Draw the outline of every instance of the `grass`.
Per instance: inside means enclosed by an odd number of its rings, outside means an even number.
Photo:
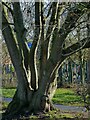
[[[9,88],[9,89],[7,88],[6,89],[3,88],[3,89],[0,89],[0,93],[1,95],[0,96],[2,96],[2,97],[12,98],[15,92],[17,90],[14,88],[11,89]],[[1,92],[1,91],[3,91]],[[2,93],[2,94],[1,93]]]
[[[72,89],[70,88],[59,88],[61,89],[57,89],[55,94],[53,98],[53,102],[56,104],[61,104],[68,105],[79,106],[83,106],[84,104],[82,97],[74,93],[76,92]]]
[[[2,110],[6,109],[9,103],[10,102],[6,102],[2,101],[2,108],[0,109],[4,109]]]
[[[53,103],[56,104],[70,105],[75,106],[83,106],[84,104],[83,99],[80,97],[82,96],[76,95],[74,90],[70,88],[60,88],[58,89],[57,89],[55,94],[52,100],[53,100]],[[0,93],[1,95],[0,96],[11,98],[12,98],[16,90],[15,88],[9,89],[11,88],[7,89],[9,88],[2,88],[4,89],[0,89]],[[2,108],[6,108],[9,103],[9,102],[2,101]]]
[[[76,113],[71,113],[73,112],[69,113],[71,112],[62,112],[59,110],[55,110],[45,113],[41,113],[41,112],[37,114],[33,115],[35,114],[29,116],[28,120],[37,120],[38,118],[38,120],[42,119],[47,120],[58,120],[65,119],[63,120],[67,119],[70,119],[78,117],[77,118],[79,117],[77,116],[81,117],[81,116],[77,114],[76,116]],[[26,118],[27,117],[23,116],[22,115],[21,120],[26,120]]]
[[[15,88],[9,89],[11,88],[7,89],[9,88],[2,88],[4,89],[0,89],[0,96],[8,98],[12,98],[16,90]],[[0,109],[4,109],[7,108],[7,107],[9,103],[10,102],[2,101],[2,108],[0,108]]]
[[[64,119],[62,120],[70,119],[74,119],[75,117],[75,120],[77,120],[77,118],[82,118],[82,114],[81,113],[69,112],[70,111],[66,112],[63,112],[59,110],[58,111],[57,109],[46,113],[39,113],[35,115],[31,115],[29,118],[31,119],[29,120],[34,120],[35,118],[35,120],[39,119],[50,120],[61,120]],[[25,118],[23,120],[26,118],[22,117]]]
[[[55,94],[53,98],[53,103],[58,104],[70,105],[77,106],[83,106],[84,103],[83,102],[82,98],[80,96],[76,95],[74,90],[71,88],[61,88],[57,89]],[[66,119],[70,118],[69,119],[77,117],[78,118],[82,117],[81,116],[81,113],[79,114],[68,111],[68,112],[63,111],[59,110],[55,110],[51,111],[43,115],[44,114],[37,116],[39,115],[34,115],[30,116],[29,120],[30,118],[30,120],[33,119],[37,119],[41,118],[40,119],[42,118],[47,120],[50,119],[55,119],[53,118],[58,119]],[[17,89],[11,88],[13,89],[4,89],[4,88],[1,90],[0,88],[0,95],[1,93],[2,90],[2,95],[1,96],[5,97],[12,98],[16,90]],[[8,106],[9,102],[2,101],[2,108],[4,109]],[[23,118],[24,120],[24,115]]]
[[[56,118],[54,119],[65,118],[73,118],[74,116],[72,114],[68,113],[61,112],[60,110],[54,110],[52,111],[51,111],[45,115],[50,117],[50,119]]]

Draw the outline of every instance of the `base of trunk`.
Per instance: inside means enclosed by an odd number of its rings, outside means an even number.
[[[17,92],[14,97],[13,98],[13,99],[9,104],[5,112],[5,113],[2,114],[2,120],[12,120],[12,116],[14,119],[17,115],[19,117],[21,115],[25,113],[25,110],[26,112],[29,104],[28,101],[24,100],[23,101],[18,98],[17,97]]]
[[[29,94],[30,98],[28,98],[26,102],[26,100],[20,101],[21,100],[17,99],[17,95],[15,95],[12,101],[8,106],[6,111],[2,116],[2,120],[6,120],[7,118],[7,120],[18,119],[16,118],[20,119],[20,116],[29,116],[33,113],[34,114],[36,114],[40,112],[47,112],[53,109],[54,109],[54,107],[50,100],[49,101],[49,97],[45,95],[41,95],[38,91],[36,92],[34,92],[31,96],[29,91]]]

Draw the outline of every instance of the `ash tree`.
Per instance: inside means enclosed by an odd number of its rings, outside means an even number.
[[[36,2],[34,3],[33,16],[34,17],[29,19],[35,22],[33,23],[34,25],[33,29],[31,29],[31,31],[34,31],[30,35],[34,36],[33,39],[32,45],[30,49],[29,48],[27,44],[27,39],[26,32],[30,33],[30,24],[28,24],[29,28],[28,26],[27,32],[26,30],[24,22],[23,12],[21,8],[21,4],[20,2],[16,2],[8,3],[2,2],[2,33],[6,43],[10,56],[16,72],[18,83],[16,91],[14,96],[7,108],[4,115],[5,118],[19,114],[24,114],[27,110],[29,114],[30,113],[36,113],[40,111],[48,111],[54,109],[53,103],[52,102],[52,98],[54,94],[57,87],[57,71],[64,60],[69,56],[73,54],[82,49],[90,47],[90,36],[84,36],[78,41],[76,40],[68,45],[66,44],[67,38],[71,32],[73,36],[73,31],[80,25],[84,23],[87,23],[82,29],[86,28],[85,30],[87,31],[87,28],[90,25],[86,18],[82,21],[78,23],[84,16],[85,15],[90,17],[90,12],[89,3],[66,3],[50,2],[52,3]],[[30,10],[29,13],[33,10],[30,7],[31,11]]]

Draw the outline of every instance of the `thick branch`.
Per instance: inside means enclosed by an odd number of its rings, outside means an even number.
[[[53,1],[52,6],[52,12],[51,17],[49,23],[48,30],[47,31],[45,40],[46,40],[44,43],[45,50],[46,60],[48,56],[48,47],[51,36],[54,30],[56,25],[54,24],[56,24],[56,20],[58,7],[58,3],[56,2],[54,3]]]
[[[41,21],[40,17],[41,7],[41,3],[39,2],[35,2],[35,33],[34,38],[30,52],[30,63],[31,77],[31,85],[34,90],[36,90],[36,86],[37,88],[36,83],[36,72],[35,68],[36,56],[37,45],[40,38],[40,26],[41,22],[39,21]]]
[[[3,5],[6,6],[11,13],[13,17],[13,10],[6,4],[4,3],[6,2],[2,2]]]
[[[44,38],[44,31],[45,33],[44,28],[45,20],[44,19],[43,12],[44,6],[42,2],[41,3],[41,34],[39,46],[40,46],[39,51],[40,49],[40,56],[39,65],[40,63],[39,67],[40,65],[38,75],[39,79],[38,77],[39,81],[38,79],[38,87],[40,85],[42,78],[42,73],[44,66],[46,62],[46,60],[45,47],[43,46]]]
[[[55,36],[57,37],[54,38],[54,41],[51,52],[51,58],[52,58],[54,62],[58,62],[59,60],[60,58],[61,60],[62,54],[62,47],[65,40],[67,36],[72,30],[74,28],[77,21],[82,15],[84,12],[82,14],[81,9],[78,14],[78,9],[79,11],[78,7],[74,6],[75,8],[75,10],[74,8],[72,12],[72,8],[68,9],[67,12],[68,13],[65,21],[59,31],[59,34]],[[58,54],[58,58],[57,56]]]
[[[62,52],[62,56],[66,58],[67,57],[77,52],[82,49],[86,48],[90,48],[90,39],[89,41],[90,38],[85,38],[81,41],[82,45],[81,46],[80,42],[78,42],[70,46],[64,50]]]
[[[79,8],[75,2],[73,9],[71,5],[69,8],[68,10],[67,8],[67,16],[65,20],[65,21],[61,27],[59,32],[60,36],[62,36],[67,37],[67,36],[72,30],[76,28],[76,24],[78,20],[80,20],[84,13],[83,8],[82,6],[82,9],[79,9]],[[64,44],[65,39],[63,42]],[[86,12],[86,14],[87,14],[87,13]]]
[[[29,63],[28,59],[29,55],[29,50],[27,45],[25,41],[26,39],[26,35],[25,37],[26,33],[25,35],[26,31],[26,29],[24,27],[22,13],[20,7],[20,3],[18,2],[14,2],[13,4],[13,8],[14,18],[13,16],[15,26],[16,34],[19,47],[20,52],[24,55],[24,63],[27,71],[28,69],[28,61]],[[21,52],[23,49],[23,53]]]
[[[12,32],[12,30],[10,26],[8,24],[8,27],[2,31],[5,41],[7,45],[8,50],[13,64],[14,65],[18,80],[18,85],[19,87],[17,88],[21,90],[19,91],[23,91],[25,89],[28,89],[29,85],[28,84],[28,80],[27,82],[28,79],[25,68],[24,67],[20,58],[20,55],[19,50],[17,45],[16,40]],[[3,21],[7,23],[8,22],[5,15],[4,11],[3,10],[2,19]],[[5,26],[6,25],[2,25],[2,30]],[[23,99],[21,97],[23,96],[20,96],[20,99]],[[26,87],[27,85],[27,88]]]
[[[2,24],[7,25],[14,25],[14,23],[8,23],[10,22],[6,23],[2,22]]]
[[[16,58],[17,59],[20,61],[19,57],[18,48],[16,44],[15,38],[13,37],[12,31],[9,25],[6,27],[6,25],[2,24],[2,29],[4,30],[2,31],[4,38],[5,39],[7,46],[8,49],[9,51],[12,61],[14,65],[14,68],[16,66],[13,60]],[[6,20],[5,13],[3,12],[3,14],[2,14],[2,19],[5,23],[8,23],[7,19]],[[6,28],[5,27],[6,27]],[[4,29],[5,28],[5,29]]]

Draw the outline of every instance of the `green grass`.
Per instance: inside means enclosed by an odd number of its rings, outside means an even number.
[[[70,105],[77,106],[83,106],[84,103],[83,102],[82,98],[80,96],[76,95],[74,90],[70,88],[61,88],[57,89],[55,94],[53,98],[53,103],[58,104]],[[47,113],[44,115],[38,116],[34,115],[30,116],[30,120],[34,119],[38,119],[44,117],[44,119],[48,120],[49,119],[66,119],[70,118],[69,119],[77,117],[80,118],[81,113],[79,114],[71,112],[68,111],[68,112],[63,111],[59,110],[55,110],[51,111]],[[6,97],[8,97],[12,98],[16,90],[17,89],[5,89],[3,88],[2,90],[0,88],[0,92],[1,96]],[[3,109],[7,108],[7,107],[9,103],[9,102],[2,101],[2,107]],[[2,92],[2,93],[1,95],[1,90]],[[23,117],[24,119],[24,116]]]
[[[9,88],[6,89],[2,88],[4,89],[0,89],[0,93],[1,95],[0,96],[5,97],[12,98],[15,93],[16,89],[12,88],[14,89],[7,89]],[[2,91],[2,92],[1,93],[1,91]]]
[[[58,104],[70,105],[77,106],[83,106],[84,105],[83,98],[82,100],[81,96],[76,95],[74,90],[73,90],[70,88],[60,88],[58,89],[57,89],[55,94],[53,98],[53,103]],[[0,96],[11,98],[12,98],[16,90],[15,88],[10,89],[6,89],[2,88],[4,89],[0,89],[0,93],[1,95]],[[2,107],[5,108],[6,108],[9,103],[10,102],[5,102],[3,101],[2,103]],[[2,95],[1,93],[2,90]]]
[[[0,110],[2,109],[6,109],[9,103],[10,102],[6,102],[2,101],[2,108]]]
[[[56,104],[61,104],[68,105],[79,106],[83,106],[84,104],[83,100],[81,96],[75,94],[75,91],[70,88],[59,88],[61,89],[57,89],[55,94],[53,98],[53,102]]]
[[[14,96],[16,89],[15,88],[9,89],[11,88],[7,89],[9,88],[4,88],[0,89],[0,96],[8,98],[12,98]],[[8,108],[7,107],[9,103],[10,102],[2,101],[2,102],[2,109]]]
[[[50,119],[54,119],[67,118],[73,118],[73,115],[67,112],[67,113],[62,112],[59,110],[54,110],[52,111],[51,111],[45,115],[50,117]]]
[[[55,110],[45,113],[38,113],[38,115],[34,115],[34,114],[29,116],[28,120],[41,120],[39,119],[43,120],[41,119],[46,120],[61,120],[64,119],[62,120],[70,119],[74,119],[76,116],[78,119],[78,115],[75,115],[75,113],[69,113],[71,112],[64,113],[66,112],[62,112],[59,110]],[[22,120],[26,120],[26,117],[24,116],[21,117]]]

